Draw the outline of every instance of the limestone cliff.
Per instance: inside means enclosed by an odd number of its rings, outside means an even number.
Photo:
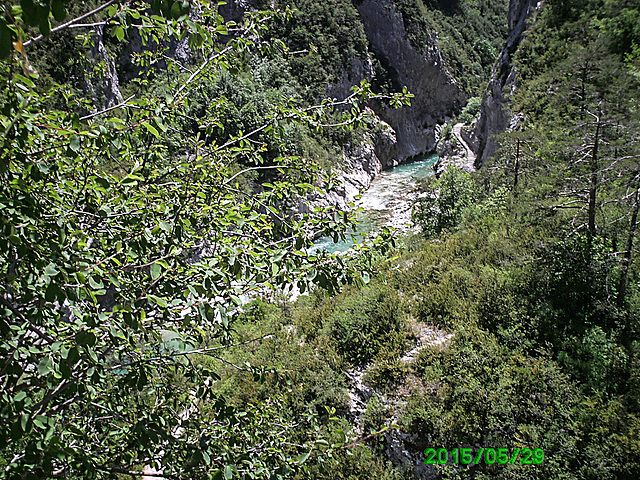
[[[514,56],[529,25],[531,17],[537,6],[540,2],[536,0],[510,0],[509,7],[509,35],[507,41],[493,70],[492,75],[482,101],[481,111],[474,134],[471,139],[471,145],[477,155],[476,164],[477,168],[481,167],[489,157],[496,152],[498,145],[493,136],[503,132],[508,128],[511,121],[512,115],[509,109],[509,101],[512,94],[517,85],[516,69],[513,61]]]
[[[349,203],[353,202],[357,195],[368,189],[374,178],[385,168],[390,166],[384,163],[390,158],[379,154],[393,148],[397,143],[397,139],[393,130],[388,124],[373,116],[374,125],[372,131],[366,133],[362,142],[344,149],[341,160],[335,171],[340,182],[336,190],[321,198],[315,197],[304,199],[298,206],[298,213],[311,211],[315,206],[334,205],[342,209],[349,209]]]
[[[90,52],[89,58],[96,62],[102,62],[104,65],[104,70],[102,74],[97,74],[88,70],[85,74],[83,81],[83,88],[86,94],[90,98],[94,98],[102,102],[94,107],[96,111],[101,109],[110,107],[123,101],[117,73],[117,66],[115,60],[109,55],[105,45],[104,26],[97,26],[94,38],[94,44]]]
[[[411,106],[397,110],[375,102],[372,107],[378,116],[392,127],[398,141],[390,148],[386,144],[385,151],[378,152],[386,167],[400,163],[414,156],[434,151],[436,141],[435,127],[457,113],[466,100],[466,96],[446,70],[435,38],[419,50],[410,42],[402,15],[389,0],[362,0],[357,6],[372,52],[381,59],[393,73],[397,84],[405,86],[414,96]]]

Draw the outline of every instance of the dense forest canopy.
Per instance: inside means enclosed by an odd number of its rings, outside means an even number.
[[[412,99],[370,49],[356,8],[361,2],[299,0],[292,9],[279,2],[219,5],[204,1],[6,1],[0,5],[0,378],[0,478],[135,478],[156,468],[164,478],[416,479],[432,476],[449,479],[637,479],[640,475],[640,275],[636,234],[640,207],[640,47],[639,6],[633,0],[545,1],[538,6],[515,57],[516,89],[511,93],[510,128],[499,137],[501,149],[474,175],[453,168],[425,181],[412,218],[420,231],[400,238],[387,229],[344,256],[311,249],[317,234],[344,240],[355,227],[353,214],[335,206],[308,202],[339,191],[335,163],[379,126],[368,107],[372,99],[402,108]],[[413,46],[427,50],[435,38],[448,70],[469,96],[481,94],[507,33],[506,2],[394,0]],[[426,449],[543,450],[543,461],[424,464]],[[323,98],[357,57],[364,63],[372,55],[372,84],[358,83],[341,98]],[[476,97],[454,121],[471,122],[481,107]],[[307,294],[292,302],[291,289]]]

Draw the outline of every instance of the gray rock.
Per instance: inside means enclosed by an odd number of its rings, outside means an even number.
[[[506,43],[494,68],[486,91],[483,97],[480,114],[473,137],[469,143],[477,155],[475,167],[480,168],[486,160],[496,152],[499,146],[494,136],[505,131],[509,126],[512,114],[509,108],[510,99],[517,85],[516,67],[513,63],[513,57],[519,46],[530,23],[530,19],[538,4],[538,0],[510,0],[508,19],[510,33]]]
[[[380,152],[379,156],[393,158],[399,163],[418,155],[434,151],[436,141],[435,129],[438,124],[444,123],[446,118],[459,111],[466,101],[466,96],[446,69],[437,44],[437,38],[431,38],[430,42],[419,50],[412,44],[408,36],[402,16],[389,0],[364,0],[357,6],[371,49],[398,74],[398,83],[407,87],[408,91],[416,96],[411,100],[411,106],[395,109],[378,102],[373,102],[372,107],[378,116],[392,127],[396,134],[397,142],[393,146],[385,145],[384,154]]]
[[[101,25],[95,28],[96,33],[93,39],[94,43],[90,53],[91,58],[97,61],[104,63],[104,70],[101,75],[90,75],[85,78],[84,83],[84,89],[88,97],[102,100],[102,108],[107,108],[122,102],[123,98],[120,89],[117,71],[115,61],[108,53],[104,43],[104,27]]]

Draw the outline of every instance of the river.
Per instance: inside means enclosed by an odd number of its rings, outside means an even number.
[[[418,184],[417,179],[429,177],[435,173],[432,168],[438,159],[438,155],[427,155],[418,158],[414,161],[382,172],[375,177],[370,186],[356,203],[356,207],[364,209],[357,213],[358,229],[355,236],[358,241],[362,240],[366,234],[373,232],[385,225],[389,225],[401,230],[408,230],[410,226],[412,208],[417,196],[416,188]],[[330,237],[320,237],[314,244],[312,251],[324,249],[330,252],[340,252],[348,250],[354,243],[353,238],[335,243]]]

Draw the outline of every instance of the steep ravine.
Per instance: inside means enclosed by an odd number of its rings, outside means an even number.
[[[415,158],[435,151],[440,126],[450,120],[466,102],[467,96],[460,88],[447,70],[438,47],[436,38],[419,50],[411,43],[403,17],[390,0],[364,0],[356,4],[369,44],[369,61],[354,57],[351,67],[336,84],[328,86],[328,94],[342,99],[349,94],[352,85],[364,79],[370,81],[373,76],[371,55],[382,60],[396,84],[405,86],[412,95],[411,105],[396,109],[377,101],[371,103],[370,107],[377,118],[375,132],[362,145],[345,152],[339,168],[344,187],[340,194],[327,200],[342,207],[355,198],[361,188],[366,189],[378,173]]]
[[[517,72],[514,63],[514,56],[530,24],[530,20],[537,7],[541,5],[542,1],[532,0],[510,0],[508,17],[509,23],[509,35],[507,41],[493,69],[488,86],[483,97],[480,115],[471,139],[472,147],[477,155],[475,167],[480,168],[487,159],[495,153],[499,146],[494,136],[504,132],[510,127],[515,114],[509,110],[509,101],[517,86]]]
[[[336,98],[343,98],[349,95],[354,84],[373,79],[373,56],[382,60],[395,84],[405,86],[412,95],[411,105],[396,109],[381,102],[371,102],[369,107],[374,116],[374,133],[369,134],[362,144],[346,148],[342,159],[335,159],[345,188],[328,199],[327,203],[343,206],[352,201],[362,188],[366,189],[378,173],[419,156],[434,152],[437,141],[437,128],[458,113],[468,98],[447,70],[438,47],[438,39],[434,37],[419,49],[411,42],[403,16],[390,0],[363,0],[355,4],[368,41],[369,53],[363,57],[354,56],[349,67],[345,69],[341,78],[327,86],[326,95]],[[138,74],[138,69],[131,64],[130,56],[145,49],[135,31],[128,45],[117,59],[109,58],[105,49],[98,49],[106,64],[111,66],[103,81],[107,107],[122,100],[119,88],[118,76],[127,81]],[[260,3],[253,0],[230,0],[219,10],[227,20],[239,20],[244,13]],[[193,54],[184,42],[169,41],[167,55],[185,64],[190,63]],[[102,46],[102,38],[98,36],[98,46]]]

